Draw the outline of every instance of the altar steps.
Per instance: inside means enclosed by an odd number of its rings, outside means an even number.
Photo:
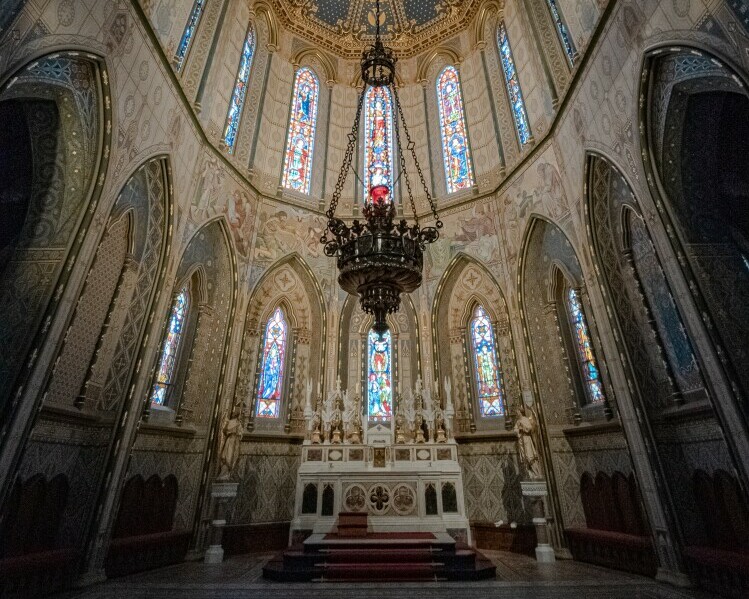
[[[496,574],[496,567],[483,556],[466,545],[457,543],[446,535],[430,538],[409,539],[407,534],[402,536],[387,534],[364,538],[341,538],[336,535],[314,535],[302,545],[295,545],[274,558],[263,569],[264,577],[273,580],[288,582],[299,581],[424,581],[447,580],[476,580],[494,578]]]

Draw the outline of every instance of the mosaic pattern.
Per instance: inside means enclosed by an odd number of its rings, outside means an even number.
[[[254,29],[251,24],[248,29],[241,56],[237,75],[229,106],[224,133],[224,142],[230,152],[233,152],[242,112],[247,92],[247,87],[255,49],[255,34]]]
[[[283,170],[283,187],[309,195],[319,97],[319,86],[318,81],[311,69],[305,67],[298,71],[295,80],[293,98]]]
[[[386,185],[392,189],[393,179],[392,157],[393,153],[393,122],[391,93],[388,87],[371,87],[367,93],[365,100],[365,141],[364,160],[365,170],[364,193],[365,201],[368,201],[370,189],[375,186]]]
[[[165,405],[169,388],[172,384],[181,339],[189,306],[189,297],[186,289],[182,289],[173,303],[167,328],[167,332],[161,351],[156,378],[151,395],[151,404]]]
[[[262,418],[277,418],[279,414],[279,407],[283,385],[284,361],[286,352],[288,327],[280,306],[275,311],[267,324],[263,346],[263,354],[257,398],[257,407],[256,416]]]
[[[480,412],[482,417],[496,417],[504,414],[503,400],[501,386],[501,375],[498,363],[493,328],[487,314],[482,307],[478,305],[470,324],[471,343],[473,355],[475,376]]]
[[[389,421],[392,416],[392,367],[392,352],[391,333],[388,331],[381,337],[371,329],[368,339],[368,421]]]
[[[457,70],[452,66],[448,66],[442,72],[437,82],[437,93],[444,166],[448,193],[470,188],[474,181],[460,84]]]
[[[591,403],[604,401],[604,394],[599,372],[594,355],[588,327],[578,293],[575,289],[570,288],[567,293],[566,303],[569,317],[573,328],[574,342],[576,346],[588,398]]]
[[[187,53],[195,35],[196,29],[206,4],[206,0],[195,0],[194,4],[174,58],[174,67],[177,72],[181,72]]]
[[[547,0],[550,12],[567,57],[571,65],[574,65],[576,50],[572,39],[560,10],[557,4],[557,0]]]
[[[510,44],[506,29],[504,22],[500,22],[497,32],[497,41],[503,70],[505,78],[506,87],[512,110],[518,137],[521,145],[525,145],[530,139],[531,135],[523,96],[520,87]]]

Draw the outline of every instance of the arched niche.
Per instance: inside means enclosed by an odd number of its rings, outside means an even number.
[[[291,433],[296,435],[304,433],[304,398],[308,382],[313,385],[314,394],[321,392],[323,385],[326,322],[326,313],[321,289],[315,276],[305,261],[295,253],[277,262],[267,270],[253,290],[246,313],[238,377],[235,394],[235,404],[243,403],[250,429],[258,433]],[[291,328],[287,344],[284,369],[283,394],[278,418],[256,418],[255,413],[259,371],[262,360],[262,344],[268,320],[279,306]]]
[[[24,422],[14,424],[14,435],[1,437],[18,440],[24,431],[33,401],[18,402],[26,390],[34,364],[46,369],[47,362],[38,360],[42,348],[53,330],[52,324],[72,274],[86,267],[78,258],[98,202],[109,153],[111,119],[108,74],[98,56],[77,52],[60,52],[39,58],[11,74],[0,88],[0,128],[3,132],[0,142],[0,219],[3,223],[0,239],[0,420],[4,428],[14,422],[20,408]]]
[[[63,474],[70,482],[70,499],[62,515],[60,530],[68,546],[82,550],[91,531],[104,482],[111,466],[109,460],[119,437],[118,418],[124,410],[131,411],[134,407],[128,394],[149,314],[162,281],[161,271],[168,242],[169,186],[169,167],[166,157],[158,156],[141,165],[127,181],[115,200],[72,314],[68,332],[58,352],[50,378],[41,395],[44,399],[40,413],[25,443],[16,476],[23,479],[41,473]]]
[[[647,422],[642,431],[644,436],[650,436],[657,454],[652,460],[652,467],[658,473],[659,489],[666,501],[670,525],[675,525],[674,537],[685,539],[686,544],[702,544],[705,540],[704,532],[710,523],[704,520],[700,499],[695,493],[691,479],[700,471],[711,472],[718,468],[737,470],[726,441],[728,437],[711,406],[716,400],[706,384],[700,362],[695,354],[693,342],[683,321],[678,300],[673,294],[648,227],[641,215],[640,205],[624,176],[608,159],[598,155],[589,155],[586,164],[588,213],[596,263],[606,292],[604,296],[620,334],[622,355],[629,386],[638,411]],[[696,430],[701,431],[698,439],[692,432]]]
[[[482,263],[460,252],[449,264],[437,288],[432,315],[434,357],[441,385],[446,377],[451,380],[456,413],[456,431],[465,433],[480,430],[504,429],[506,417],[520,399],[516,359],[510,324],[508,309],[503,293],[494,278]],[[482,306],[491,322],[494,334],[499,368],[501,372],[505,417],[482,418],[480,414],[469,328],[477,306]]]
[[[125,480],[137,475],[147,479],[155,474],[163,479],[172,475],[176,477],[179,491],[174,516],[174,530],[193,530],[199,518],[202,496],[203,473],[210,466],[206,460],[209,445],[213,440],[211,432],[216,426],[227,352],[227,341],[234,310],[236,261],[226,221],[220,218],[208,222],[195,232],[185,248],[174,276],[169,299],[158,317],[163,322],[152,358],[154,367],[148,369],[149,383],[145,390],[144,413],[134,441]],[[188,290],[190,300],[173,376],[175,395],[165,407],[166,413],[160,413],[151,402],[154,372],[160,360],[166,325],[174,296],[182,289]],[[195,435],[191,444],[177,442],[181,433]]]
[[[704,51],[688,47],[671,46],[652,51],[644,60],[641,93],[641,118],[646,172],[671,245],[677,256],[690,293],[706,325],[708,337],[695,336],[696,345],[719,353],[730,386],[742,413],[745,432],[749,416],[749,372],[745,366],[749,357],[749,226],[749,145],[749,99],[746,76],[734,70],[723,60]]]
[[[359,385],[366,406],[366,396],[368,369],[368,337],[374,321],[373,316],[364,313],[356,296],[348,295],[342,307],[339,334],[339,360],[338,375],[341,380],[342,389],[349,389],[352,393]],[[421,376],[419,332],[417,315],[410,295],[402,295],[400,309],[397,313],[386,316],[391,335],[393,351],[393,369],[391,374],[393,384],[394,410],[400,397],[414,388],[417,377]],[[329,388],[334,388],[335,381],[329,381]]]

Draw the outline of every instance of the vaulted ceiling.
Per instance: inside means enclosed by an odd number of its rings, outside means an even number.
[[[375,31],[374,0],[270,0],[276,15],[287,29],[345,58],[355,58],[359,56],[364,46],[372,41]],[[381,0],[381,9],[385,15],[382,31],[385,40],[402,57],[412,56],[426,50],[468,27],[482,0]]]

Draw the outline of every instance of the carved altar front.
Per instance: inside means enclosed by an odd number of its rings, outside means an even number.
[[[419,383],[413,394],[397,403],[395,418],[385,421],[365,421],[362,432],[361,404],[357,393],[350,396],[338,388],[312,410],[309,400],[305,411],[309,425],[297,479],[294,516],[291,526],[291,541],[309,533],[326,533],[334,531],[339,512],[367,512],[371,532],[422,532],[447,533],[458,540],[470,542],[470,529],[465,509],[462,475],[451,427],[454,412],[448,396],[445,406]]]

